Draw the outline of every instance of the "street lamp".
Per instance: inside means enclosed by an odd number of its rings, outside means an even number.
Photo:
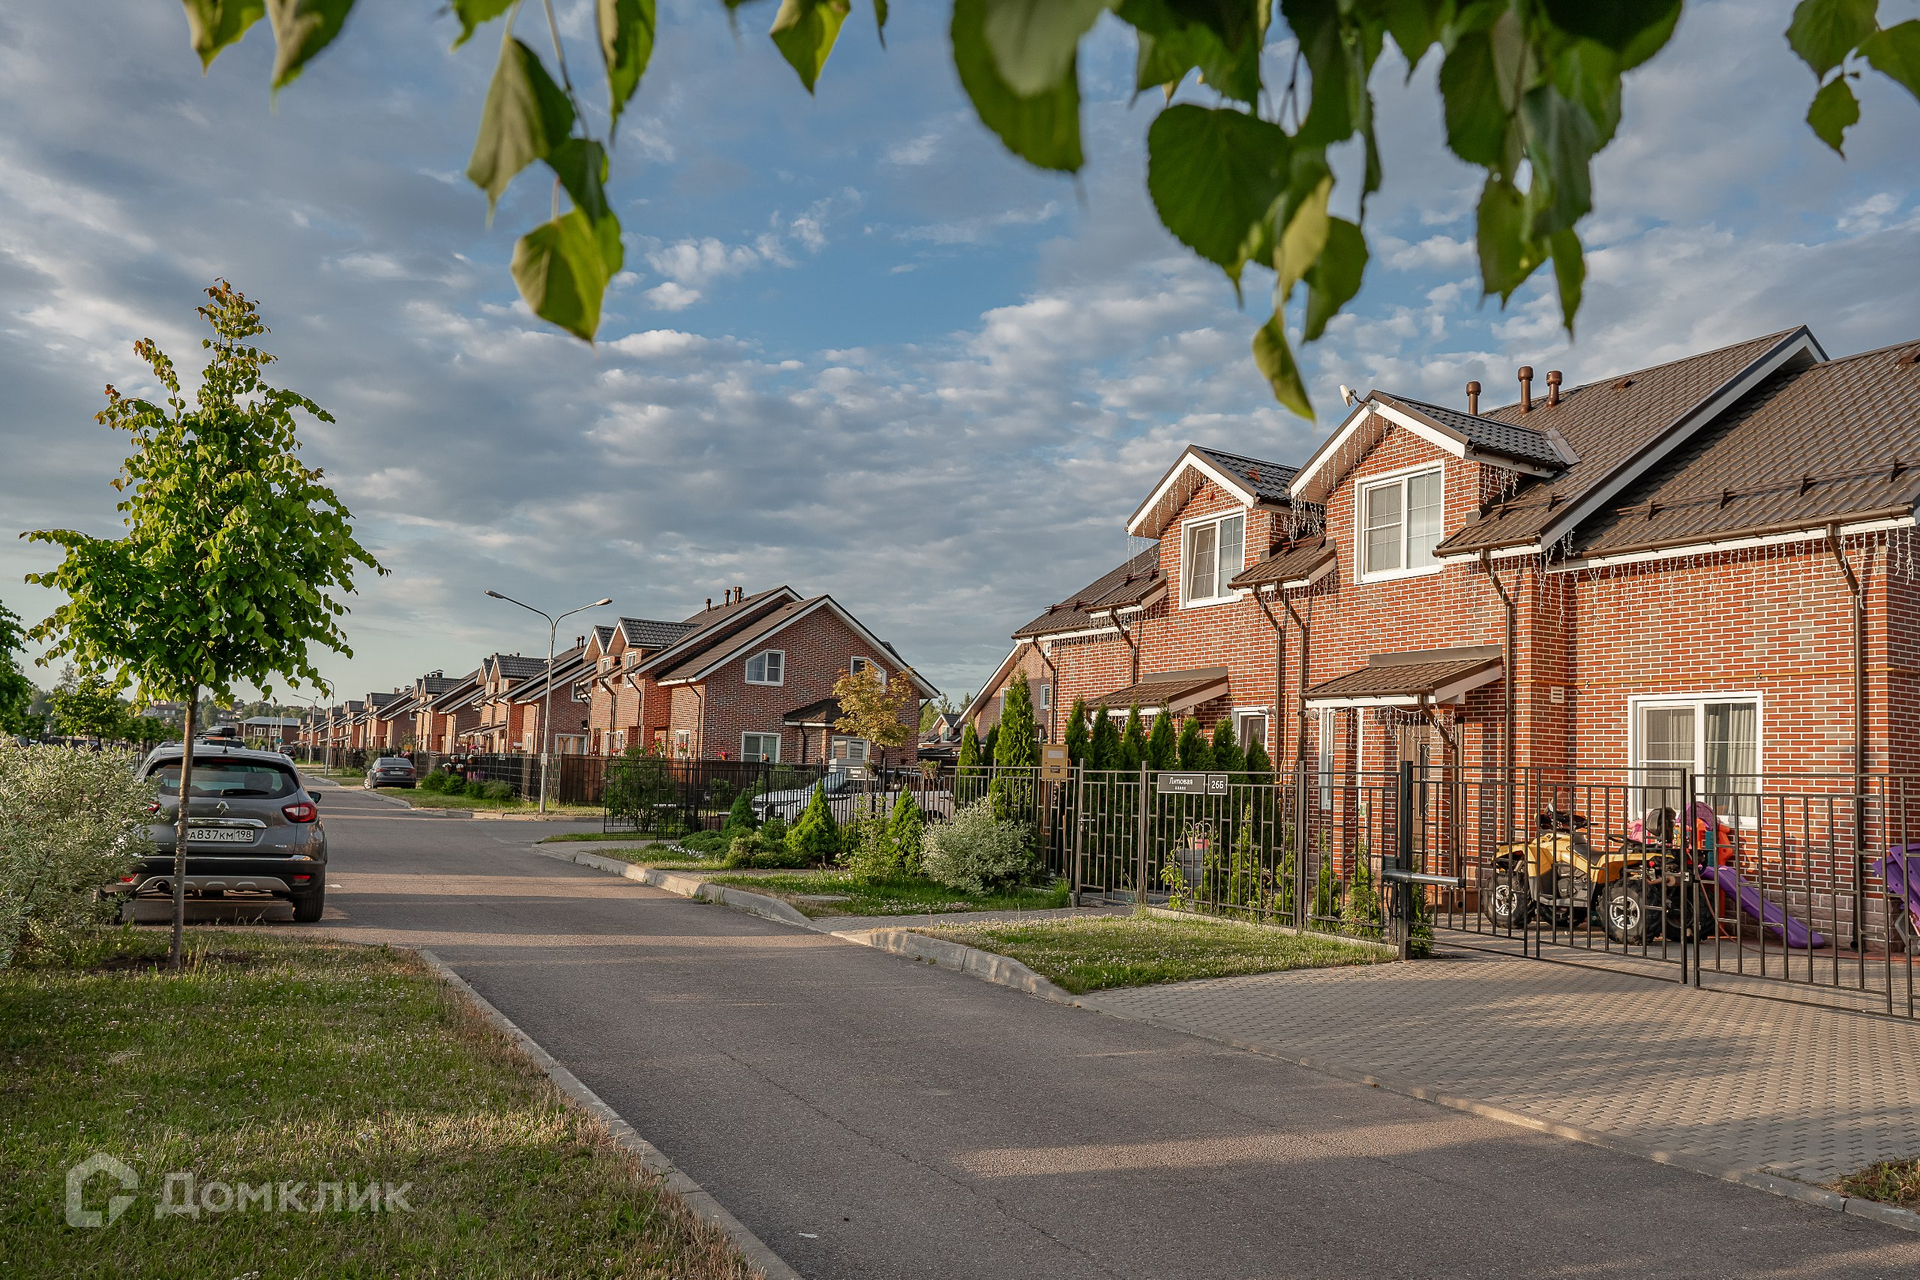
[[[330,773],[332,767],[331,754],[331,715],[329,714],[323,730],[325,737],[323,748],[324,769]],[[289,690],[292,695],[312,705],[315,721],[319,719],[320,711],[318,694],[308,695]],[[306,750],[310,758],[312,754],[311,743]]]
[[[486,596],[519,606],[546,619],[550,625],[548,660],[545,676],[546,682],[543,698],[542,727],[541,776],[539,814],[546,814],[548,795],[548,764],[551,736],[551,698],[553,682],[553,664],[555,639],[559,622],[577,613],[611,604],[611,598],[604,598],[568,611],[556,617],[496,591],[486,590]]]

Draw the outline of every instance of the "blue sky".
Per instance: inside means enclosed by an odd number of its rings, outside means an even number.
[[[1375,255],[1362,295],[1303,360],[1324,421],[1305,423],[1273,405],[1246,356],[1265,284],[1252,280],[1248,307],[1159,228],[1144,197],[1143,139],[1160,97],[1130,95],[1131,44],[1118,23],[1104,22],[1081,58],[1089,166],[1078,180],[1026,170],[972,119],[947,59],[943,5],[896,6],[883,52],[864,7],[852,17],[811,100],[764,37],[771,4],[743,7],[737,39],[712,0],[664,0],[656,59],[620,132],[614,189],[628,256],[594,350],[543,329],[519,305],[505,268],[515,236],[547,215],[548,186],[519,181],[488,228],[484,198],[461,177],[498,43],[497,24],[450,53],[456,25],[433,4],[363,4],[339,41],[269,108],[264,26],[200,76],[178,6],[160,0],[7,6],[0,32],[0,525],[111,531],[119,438],[92,423],[104,382],[140,386],[131,341],[152,335],[187,368],[197,364],[197,291],[220,274],[263,302],[281,379],[337,416],[306,439],[392,575],[363,583],[347,625],[356,655],[319,664],[350,695],[545,642],[488,587],[559,609],[611,594],[615,613],[679,618],[734,584],[832,593],[954,697],[979,685],[1020,623],[1125,557],[1124,517],[1189,441],[1296,462],[1321,438],[1342,382],[1459,404],[1469,377],[1508,399],[1516,365],[1563,368],[1571,384],[1805,321],[1836,355],[1920,334],[1916,104],[1872,78],[1843,164],[1800,122],[1814,82],[1782,41],[1790,3],[1691,3],[1671,49],[1629,79],[1623,132],[1598,163],[1587,303],[1571,345],[1542,279],[1503,309],[1480,302],[1470,240],[1476,177],[1441,147],[1433,57],[1411,77],[1385,60],[1377,77],[1388,184],[1368,210]],[[51,565],[48,549],[0,538],[0,601],[36,621],[55,601],[19,576]],[[585,55],[590,5],[566,0],[561,26]]]

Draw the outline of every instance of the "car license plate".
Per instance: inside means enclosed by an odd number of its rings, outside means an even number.
[[[219,827],[206,827],[190,826],[188,834],[189,843],[251,844],[255,839],[255,830],[251,828]]]

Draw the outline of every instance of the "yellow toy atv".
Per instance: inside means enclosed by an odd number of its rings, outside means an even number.
[[[1588,822],[1583,816],[1550,809],[1538,815],[1538,833],[1532,840],[1499,846],[1491,867],[1491,882],[1480,895],[1482,913],[1500,930],[1522,929],[1538,914],[1555,923],[1570,926],[1598,917],[1610,939],[1634,947],[1656,940],[1667,930],[1670,910],[1678,911],[1680,877],[1678,860],[1657,848],[1635,842],[1604,851],[1595,851],[1584,833]]]

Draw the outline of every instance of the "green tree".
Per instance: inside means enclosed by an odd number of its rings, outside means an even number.
[[[833,861],[840,855],[842,843],[839,826],[830,809],[824,787],[817,787],[800,817],[787,832],[786,847],[811,865],[823,865]]]
[[[1085,698],[1076,698],[1072,705],[1063,736],[1063,743],[1067,749],[1070,760],[1077,764],[1087,761],[1090,735]]]
[[[1005,692],[994,757],[995,766],[1017,768],[1033,767],[1039,763],[1038,726],[1028,681],[1024,671],[1016,671]]]
[[[1353,937],[1376,939],[1381,935],[1380,899],[1367,855],[1363,850],[1357,859],[1341,910],[1342,931]]]
[[[911,670],[904,668],[889,681],[875,664],[869,663],[858,672],[842,673],[834,683],[833,694],[840,704],[841,712],[834,725],[836,732],[866,739],[877,754],[877,766],[884,768],[888,750],[903,746],[913,738],[915,719],[913,708],[918,695]]]
[[[755,790],[751,785],[742,788],[731,804],[728,816],[722,829],[731,836],[748,835],[755,831],[759,824],[753,814],[752,800]]]
[[[1130,706],[1120,740],[1120,767],[1129,771],[1137,770],[1146,757],[1146,738],[1142,726],[1139,706],[1135,704]]]
[[[69,598],[30,634],[50,643],[47,657],[70,657],[84,676],[100,676],[114,691],[132,686],[140,703],[175,699],[194,709],[204,691],[224,700],[243,682],[267,692],[277,678],[328,690],[309,654],[313,646],[352,656],[337,620],[346,610],[331,594],[350,592],[356,565],[384,572],[353,537],[348,511],[297,454],[296,410],[330,423],[333,419],[307,397],[268,385],[263,373],[274,358],[253,344],[265,329],[252,302],[221,280],[198,311],[214,332],[202,345],[212,353],[192,403],[185,398],[172,361],[149,339],[134,346],[168,396],[162,403],[126,396],[110,385],[98,422],[131,435],[134,450],[116,479],[126,536],[108,540],[69,530],[41,530],[26,536],[63,547],[66,556],[58,567],[27,580],[62,592]],[[172,957],[177,970],[181,956],[187,824],[195,717],[190,709],[183,721],[183,754],[176,825]]]
[[[1103,703],[1095,714],[1089,738],[1090,769],[1104,771],[1122,768],[1121,736],[1119,726],[1114,723],[1107,708]]]
[[[53,721],[58,733],[71,737],[88,737],[100,742],[120,739],[126,718],[126,708],[110,690],[106,681],[94,675],[80,675],[70,666],[50,699]]]
[[[982,759],[986,764],[996,766],[1002,763],[998,754],[998,746],[1000,735],[1000,727],[997,723],[990,727],[981,744],[981,753]]]
[[[1152,731],[1147,740],[1146,755],[1150,768],[1157,771],[1173,769],[1178,760],[1172,718],[1168,713],[1156,716]]]
[[[1250,781],[1261,782],[1271,782],[1275,770],[1263,744],[1257,739],[1247,747],[1245,762],[1245,771]]]
[[[20,668],[16,655],[22,651],[23,633],[19,617],[0,604],[0,734],[38,735],[40,728],[30,710],[38,689]]]
[[[1196,717],[1189,717],[1183,724],[1178,737],[1177,756],[1179,767],[1188,770],[1207,770],[1212,764],[1211,749]]]
[[[980,120],[1016,155],[1042,169],[1076,173],[1083,165],[1077,49],[1103,12],[1135,29],[1135,90],[1163,90],[1168,103],[1147,126],[1146,188],[1166,230],[1225,274],[1238,296],[1248,264],[1274,271],[1272,314],[1253,335],[1254,358],[1283,405],[1313,415],[1286,329],[1287,309],[1303,284],[1302,338],[1314,342],[1359,290],[1369,257],[1364,212],[1385,174],[1370,80],[1390,40],[1410,68],[1438,49],[1439,113],[1448,150],[1485,174],[1476,217],[1482,295],[1507,300],[1550,262],[1565,326],[1571,335],[1586,273],[1578,223],[1593,207],[1592,160],[1611,142],[1625,108],[1624,75],[1664,49],[1682,15],[1683,0],[1481,0],[1280,0],[1281,31],[1271,30],[1272,0],[1166,3],[1161,0],[953,0],[949,41],[958,78]],[[556,193],[554,218],[519,238],[510,270],[533,313],[586,340],[596,334],[605,287],[623,268],[621,229],[607,199],[608,150],[655,46],[658,0],[600,0],[588,49],[604,70],[605,105],[582,103],[550,3],[546,7],[558,83],[541,55],[513,35],[519,0],[450,0],[462,44],[483,24],[505,15],[502,43],[466,176],[495,204],[515,175],[538,160],[549,170]],[[1920,96],[1920,18],[1881,24],[1878,0],[1800,0],[1784,36],[1817,80],[1806,121],[1837,152],[1861,111],[1850,82],[1873,70]],[[190,44],[205,68],[271,7],[276,48],[271,84],[278,92],[338,36],[356,0],[186,0]],[[768,35],[812,94],[850,8],[849,0],[782,0]],[[1340,180],[1359,183],[1359,199],[1335,199],[1333,152],[1353,145],[1365,159]],[[1172,102],[1175,89],[1192,77],[1208,100]],[[1271,43],[1291,41],[1293,57],[1263,58]],[[874,0],[875,25],[883,34],[889,0]],[[1285,84],[1267,82],[1267,67],[1286,67]],[[1330,212],[1337,205],[1358,210],[1353,222]],[[607,120],[604,143],[586,122]],[[565,189],[572,208],[558,212],[558,190]]]
[[[918,874],[925,827],[924,814],[910,790],[902,789],[898,794],[888,825],[888,834],[894,850],[898,869],[908,875]]]
[[[1243,770],[1246,757],[1237,743],[1229,718],[1223,718],[1215,727],[1211,744],[1211,767],[1216,770],[1236,773]]]
[[[979,766],[981,759],[981,744],[973,723],[969,721],[963,728],[956,759],[956,771],[963,775],[971,773]]]

